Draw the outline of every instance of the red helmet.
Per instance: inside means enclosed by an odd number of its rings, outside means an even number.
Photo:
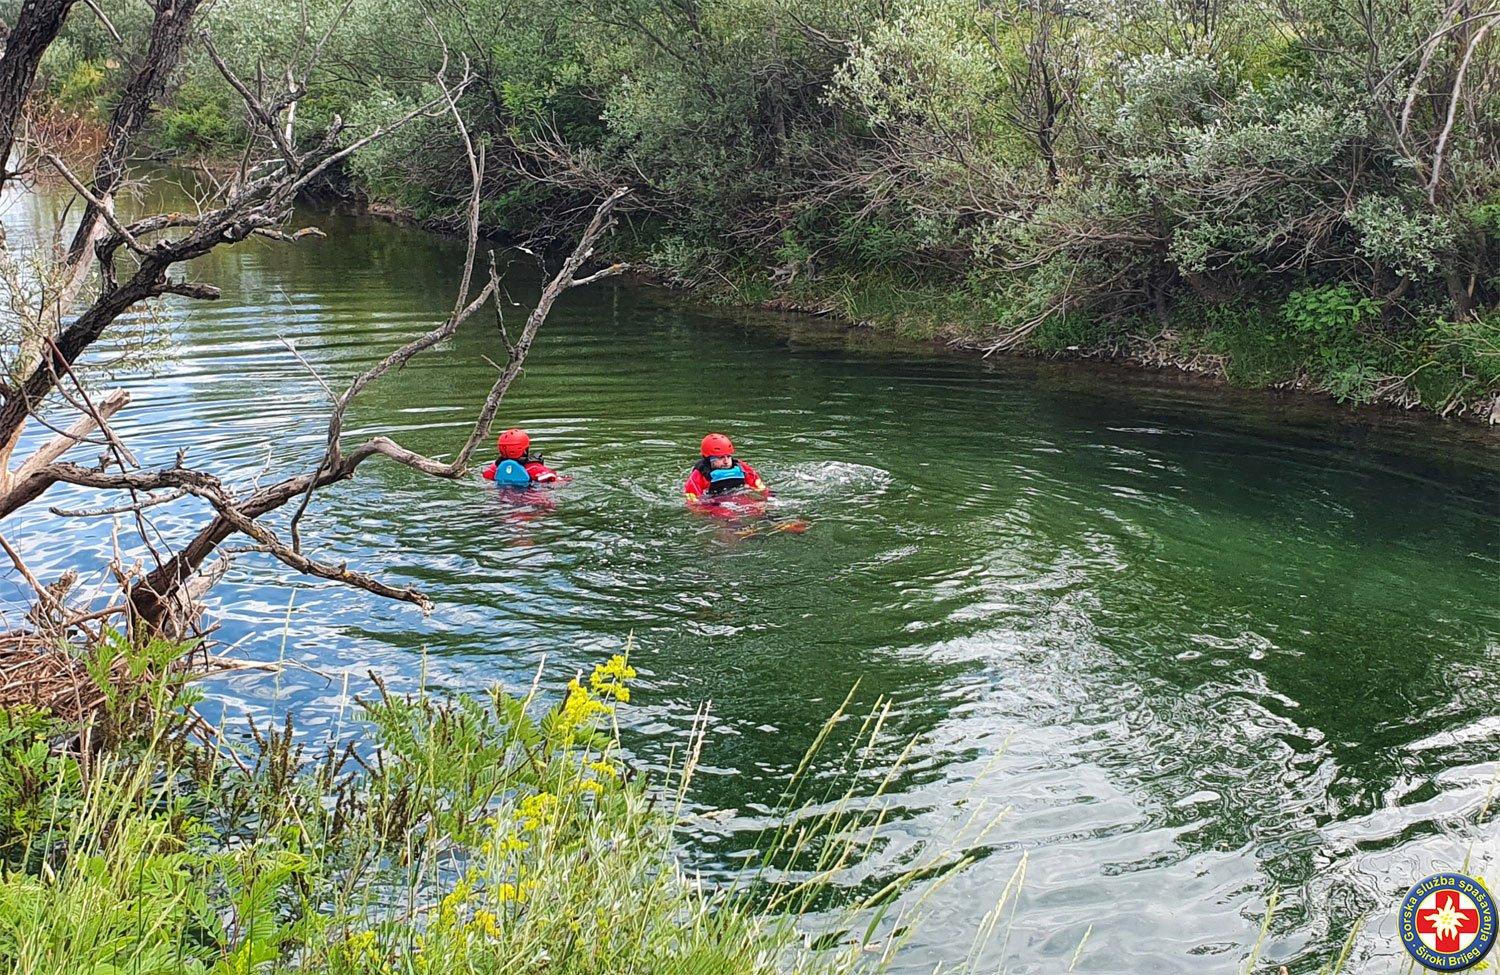
[[[727,456],[734,454],[733,444],[727,436],[717,433],[711,433],[702,439],[701,448],[702,457]]]
[[[509,429],[500,434],[497,440],[497,446],[501,457],[505,459],[519,459],[527,453],[530,443],[529,435],[525,431],[518,429]]]

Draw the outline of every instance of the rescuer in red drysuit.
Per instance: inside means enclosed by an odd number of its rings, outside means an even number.
[[[683,487],[689,506],[716,517],[735,518],[750,514],[764,513],[764,502],[771,492],[760,476],[751,465],[735,457],[733,444],[725,434],[712,433],[704,438],[700,447],[701,459],[694,467]]]
[[[497,440],[499,457],[481,470],[482,476],[503,488],[527,488],[535,485],[559,483],[564,479],[546,465],[540,455],[529,453],[530,437],[525,431],[518,429],[509,429],[500,434]]]

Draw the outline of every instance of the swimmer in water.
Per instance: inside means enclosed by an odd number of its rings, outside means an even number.
[[[724,434],[712,433],[702,439],[700,447],[701,458],[693,468],[684,485],[684,491],[688,504],[695,507],[713,504],[736,495],[756,495],[761,501],[769,496],[771,492],[758,473],[750,464],[736,457],[732,442]]]
[[[545,465],[541,456],[530,452],[530,437],[525,431],[518,429],[508,429],[497,438],[498,459],[481,470],[483,478],[493,481],[498,488],[523,489],[538,485],[558,483],[562,480],[557,473]]]

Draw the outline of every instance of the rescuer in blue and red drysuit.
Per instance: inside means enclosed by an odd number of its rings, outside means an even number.
[[[712,433],[702,439],[700,447],[701,459],[694,467],[683,487],[689,506],[717,517],[733,518],[752,513],[763,513],[770,490],[753,467],[735,456],[732,442],[724,434]]]
[[[482,469],[482,476],[501,488],[524,489],[535,485],[558,483],[562,480],[557,473],[546,466],[541,456],[530,452],[530,437],[525,431],[518,429],[509,429],[500,434],[497,440],[499,458]]]

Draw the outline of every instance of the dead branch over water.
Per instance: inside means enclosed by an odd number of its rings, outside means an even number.
[[[195,210],[121,218],[113,204],[132,145],[191,40],[199,3],[158,0],[146,54],[124,89],[92,176],[79,176],[54,149],[25,134],[19,122],[37,64],[72,3],[31,4],[10,35],[0,65],[0,150],[15,144],[20,166],[0,176],[0,184],[50,168],[72,187],[84,216],[34,305],[25,306],[11,330],[22,338],[0,378],[0,522],[36,501],[59,482],[103,492],[104,499],[83,509],[49,508],[52,518],[126,515],[150,561],[132,564],[119,550],[107,568],[118,591],[103,602],[70,603],[77,570],[50,585],[29,572],[16,545],[2,539],[7,556],[37,596],[29,621],[0,636],[0,707],[16,693],[79,718],[98,706],[97,692],[83,690],[81,659],[59,648],[67,643],[97,645],[111,628],[141,639],[198,635],[201,598],[230,566],[223,544],[235,536],[293,570],[429,609],[432,602],[417,589],[392,585],[325,554],[305,551],[300,525],[317,490],[353,476],[365,461],[378,456],[434,478],[463,477],[554,304],[568,290],[621,273],[622,264],[586,271],[600,241],[615,225],[615,208],[631,191],[617,187],[597,205],[576,246],[549,280],[518,334],[507,334],[501,321],[500,278],[492,252],[480,269],[480,206],[485,147],[474,143],[458,110],[458,98],[472,79],[467,62],[455,64],[446,55],[432,82],[439,94],[383,125],[356,135],[337,117],[318,135],[299,140],[294,123],[326,36],[302,47],[306,60],[247,82],[239,77],[204,32],[196,38],[244,106],[251,130],[236,172],[213,185]],[[291,244],[320,230],[288,228],[293,203],[314,181],[361,149],[418,117],[450,116],[464,147],[471,176],[465,257],[453,310],[444,321],[384,356],[338,393],[319,376],[332,401],[322,454],[309,468],[269,484],[235,485],[187,463],[188,444],[169,467],[144,469],[111,423],[131,398],[119,389],[99,399],[85,377],[90,348],[122,317],[168,295],[213,301],[220,290],[183,274],[183,264],[254,236]],[[490,304],[506,355],[464,441],[450,461],[427,457],[384,435],[344,444],[346,413],[366,388],[447,339]],[[210,513],[186,539],[164,540],[150,527],[147,509],[178,502],[204,502]],[[30,422],[44,423],[55,435],[19,464],[10,458]],[[288,505],[295,507],[283,534],[260,519]],[[63,459],[79,446],[100,448],[93,464]],[[75,418],[57,421],[59,404]],[[189,666],[210,667],[208,657]]]

